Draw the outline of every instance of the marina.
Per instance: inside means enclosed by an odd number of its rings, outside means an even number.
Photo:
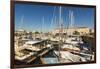
[[[70,42],[66,43],[66,42],[62,44],[62,45],[60,48],[60,51],[59,50],[59,45],[61,45],[60,43],[56,41],[55,43],[55,41],[45,40],[37,41],[33,40],[29,41],[31,40],[27,41],[23,46],[20,46],[16,52],[15,60],[16,64],[24,64],[22,65],[27,64],[47,64],[62,63],[67,63],[76,62],[80,62],[93,61],[93,53],[90,52],[90,46],[89,48],[87,44],[87,47],[86,45],[83,41],[82,44],[78,43],[80,44],[75,43],[77,44],[69,43]],[[60,54],[59,56],[59,51],[60,53]]]
[[[14,59],[15,65],[30,65],[35,64],[33,65],[44,64],[52,64],[67,63],[84,62],[90,62],[96,60],[94,59],[95,53],[95,46],[94,39],[95,41],[94,34],[94,29],[90,29],[89,27],[83,26],[77,26],[75,25],[76,21],[74,20],[78,19],[74,16],[76,16],[75,11],[71,9],[67,9],[66,11],[64,11],[64,7],[60,6],[56,7],[53,7],[52,14],[51,12],[49,13],[53,15],[50,18],[49,25],[46,18],[43,14],[40,19],[40,23],[38,23],[38,24],[34,22],[34,26],[30,25],[32,31],[30,31],[22,26],[19,29],[15,30],[14,35],[14,47],[15,57]],[[22,24],[23,25],[25,21],[24,20],[24,15],[23,17],[22,15],[20,24]],[[67,15],[65,16],[63,13],[65,12],[67,11]],[[39,25],[39,27],[35,27],[38,25]],[[78,13],[77,14],[78,16]],[[67,18],[64,18],[65,17]]]

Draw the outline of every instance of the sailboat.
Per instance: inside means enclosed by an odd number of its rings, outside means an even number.
[[[91,59],[91,54],[87,54],[82,52],[79,46],[81,45],[79,44],[84,44],[84,43],[79,35],[78,36],[74,35],[73,36],[73,31],[70,31],[68,35],[67,34],[67,39],[66,37],[64,42],[63,42],[62,35],[63,31],[62,33],[63,29],[61,21],[62,17],[61,16],[61,7],[60,5],[59,12],[59,31],[60,29],[59,34],[59,40],[60,44],[59,42],[59,47],[58,51],[53,51],[58,55],[58,59],[59,63],[74,62],[81,62],[90,61]],[[69,29],[74,28],[74,16],[73,11],[69,11],[69,16],[70,22],[68,30]],[[62,41],[63,43],[60,42]]]
[[[79,43],[83,43],[83,42],[80,36],[78,35],[73,35],[73,34],[75,30],[73,31],[68,31],[70,32],[67,31],[68,36],[70,36],[66,39],[65,43],[68,43],[74,45],[78,45]],[[69,18],[70,22],[69,20],[69,26],[68,30],[71,29],[75,29],[74,22],[75,24],[74,18],[75,20],[73,11],[69,10]]]

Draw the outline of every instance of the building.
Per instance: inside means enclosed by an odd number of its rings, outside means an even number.
[[[21,29],[15,31],[15,36],[23,35],[27,32],[25,30]]]
[[[79,35],[89,34],[90,33],[90,29],[87,27],[79,27],[75,30],[77,31],[81,34]]]
[[[83,35],[88,34],[90,33],[90,29],[87,27],[79,27],[75,28],[65,29],[62,30],[56,29],[52,31],[52,34],[56,34],[60,32],[65,33],[67,33],[67,35],[71,35],[75,33],[76,32],[80,33],[79,34],[79,35]]]
[[[94,29],[90,29],[90,33],[94,33]]]

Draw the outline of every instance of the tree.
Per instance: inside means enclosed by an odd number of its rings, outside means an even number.
[[[59,36],[59,33],[56,33],[55,36]]]
[[[29,35],[32,35],[32,32],[29,32]]]
[[[75,35],[79,35],[81,34],[77,31],[74,31],[73,34]]]
[[[39,32],[37,31],[35,31],[35,34],[39,34]]]

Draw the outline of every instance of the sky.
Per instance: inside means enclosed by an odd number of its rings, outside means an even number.
[[[38,31],[47,32],[52,30],[56,28],[58,28],[59,24],[58,26],[59,18],[59,11],[60,7],[58,6],[43,5],[29,4],[17,4],[16,2],[15,7],[15,30],[22,29],[29,31]],[[73,26],[76,27],[83,27],[94,28],[94,8],[78,7],[77,7],[61,6],[61,22],[63,23],[63,27],[65,28],[69,26],[70,22],[69,14],[69,10],[73,12],[74,19],[74,23]]]

